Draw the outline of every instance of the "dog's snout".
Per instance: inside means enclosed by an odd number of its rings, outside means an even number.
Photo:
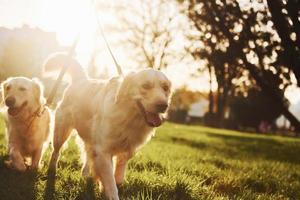
[[[11,97],[7,97],[5,100],[5,104],[9,107],[15,106],[14,105],[16,101],[15,97],[9,96]]]
[[[168,104],[166,103],[158,103],[157,105],[156,103],[156,108],[158,112],[165,112],[167,110],[168,106]]]

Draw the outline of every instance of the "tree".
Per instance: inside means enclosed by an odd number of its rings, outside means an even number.
[[[175,90],[172,96],[171,104],[169,110],[169,115],[168,115],[170,120],[178,122],[184,122],[186,118],[186,116],[189,110],[191,105],[196,102],[203,98],[207,99],[207,95],[200,92],[194,92],[189,90],[185,87]]]
[[[282,64],[283,64],[293,71],[297,80],[297,85],[300,86],[300,23],[299,18],[300,8],[300,4],[298,0],[289,0],[285,1],[281,0],[267,0],[268,7],[272,17],[272,21],[277,32],[280,38],[280,44],[282,48],[280,55],[282,58]]]
[[[200,46],[192,48],[193,56],[200,58],[204,58],[214,68],[217,79],[221,99],[225,97],[225,105],[226,103],[226,96],[235,94],[238,92],[247,92],[247,87],[242,87],[237,83],[242,83],[247,86],[256,85],[274,101],[277,103],[281,111],[290,121],[296,129],[300,130],[300,123],[296,118],[288,109],[288,104],[283,95],[285,88],[291,83],[289,70],[285,66],[281,64],[281,57],[277,55],[280,50],[280,46],[278,37],[269,23],[271,20],[266,7],[261,1],[257,1],[255,5],[251,2],[244,1],[243,7],[237,0],[228,0],[210,1],[200,0],[198,1],[190,0],[185,1],[186,9],[186,13],[189,17],[198,34],[194,36],[200,42]],[[281,79],[280,85],[276,85],[274,80]],[[272,74],[271,78],[266,79],[266,74]],[[224,98],[223,101],[223,108],[224,106]]]
[[[176,61],[180,60],[186,55],[179,51],[180,45],[175,39],[176,35],[179,31],[179,24],[180,20],[178,20],[180,13],[177,8],[176,1],[158,0],[154,0],[134,1],[127,1],[124,6],[118,4],[116,8],[120,22],[120,26],[118,31],[122,31],[123,42],[131,51],[135,52],[133,57],[140,67],[150,67],[156,69],[161,69]],[[124,30],[129,30],[125,32]]]

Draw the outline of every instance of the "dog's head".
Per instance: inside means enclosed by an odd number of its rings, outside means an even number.
[[[150,126],[156,127],[161,125],[162,121],[162,114],[166,112],[169,104],[171,91],[171,83],[167,77],[161,72],[156,70],[150,69],[146,69],[136,73],[132,73],[126,76],[123,82],[120,87],[119,91],[117,95],[117,100],[127,99],[134,100],[142,113],[146,123]]]
[[[16,116],[20,114],[24,110],[27,108],[31,108],[42,105],[44,103],[43,90],[42,86],[39,80],[35,78],[34,79],[30,79],[23,77],[13,77],[15,78],[10,78],[5,81],[1,84],[2,90],[2,97],[5,104],[8,108],[8,114],[11,116]]]

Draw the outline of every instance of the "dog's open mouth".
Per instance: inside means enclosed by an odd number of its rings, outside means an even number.
[[[146,120],[149,126],[156,127],[157,127],[161,125],[163,121],[163,117],[159,114],[155,113],[146,112]]]
[[[19,114],[27,105],[27,101],[25,101],[21,106],[17,107],[9,107],[8,110],[8,114],[12,116],[15,116]]]
[[[146,111],[144,107],[140,101],[137,101],[137,104],[141,111],[147,124],[152,127],[156,127],[160,126],[163,122],[163,118],[161,114],[159,113],[153,113]]]

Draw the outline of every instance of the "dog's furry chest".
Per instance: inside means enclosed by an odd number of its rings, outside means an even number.
[[[11,121],[10,124],[11,124],[8,130],[9,137],[9,141],[10,145],[18,148],[23,156],[26,156],[30,154],[34,151],[41,146],[46,139],[49,132],[50,125],[49,124],[49,115],[48,111],[44,111],[46,112],[40,117],[35,118],[31,120],[26,120],[27,123],[16,121]]]
[[[29,132],[25,131],[25,126],[24,129],[16,129],[9,133],[10,135],[10,142],[9,140],[10,145],[18,148],[20,152],[23,156],[26,156],[32,153],[36,147],[36,142],[35,135],[36,133],[28,131]]]
[[[133,126],[124,127],[124,129],[116,128],[117,127],[123,127],[121,126],[115,125],[117,126],[110,126],[105,130],[108,132],[104,132],[104,137],[106,138],[102,138],[105,144],[104,145],[109,151],[114,153],[115,154],[121,153],[124,152],[134,152],[141,146],[147,142],[151,137],[153,132],[151,128],[144,126],[133,125]]]

